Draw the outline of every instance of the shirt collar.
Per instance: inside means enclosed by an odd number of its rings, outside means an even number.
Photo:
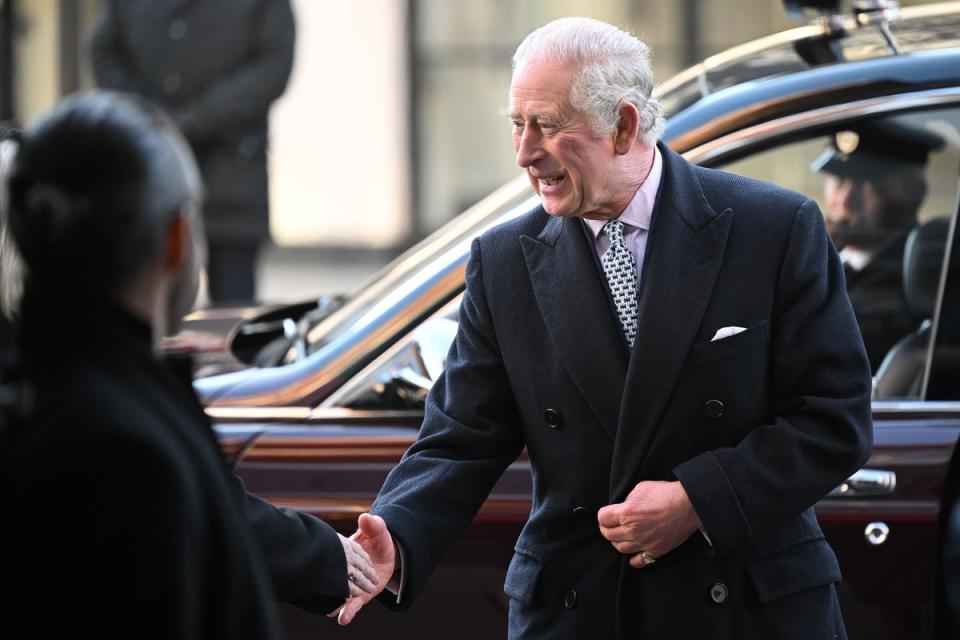
[[[662,158],[659,149],[654,145],[654,157],[653,164],[647,177],[637,190],[635,194],[625,209],[617,219],[624,223],[630,229],[638,229],[649,230],[654,206],[662,174]],[[594,239],[598,237],[607,221],[601,220],[583,219]]]

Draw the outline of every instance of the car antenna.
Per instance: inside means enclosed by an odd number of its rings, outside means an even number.
[[[854,16],[859,26],[874,26],[878,29],[885,40],[893,55],[900,55],[902,52],[888,25],[900,20],[900,9],[896,0],[856,0],[853,6]]]
[[[847,19],[842,9],[843,0],[783,0],[785,11],[792,19],[805,20],[808,12],[816,12],[819,16],[818,20],[823,30],[822,35],[796,41],[794,46],[799,56],[810,65],[815,66],[843,61],[845,57],[841,43],[849,34],[846,25]],[[888,25],[900,19],[900,9],[896,0],[853,0],[852,11],[855,24],[859,27],[876,27],[893,55],[899,55],[901,50]]]

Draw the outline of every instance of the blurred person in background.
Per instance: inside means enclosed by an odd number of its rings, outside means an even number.
[[[289,0],[253,0],[246,2],[219,2],[212,0],[105,0],[91,37],[91,57],[97,86],[136,93],[161,106],[175,120],[197,157],[206,190],[204,219],[209,250],[207,269],[209,298],[214,305],[248,303],[256,298],[255,270],[259,246],[269,238],[267,158],[268,144],[268,115],[271,105],[285,90],[294,59],[295,23]]]
[[[225,462],[205,414],[191,388],[189,361],[160,359],[156,348],[160,338],[175,331],[197,292],[197,238],[193,230],[201,199],[200,175],[187,145],[164,113],[139,98],[107,91],[67,98],[3,147],[3,156],[13,156],[0,189],[4,240],[0,252],[4,293],[22,285],[22,299],[14,299],[16,363],[9,377],[3,410],[6,423],[0,435],[0,568],[0,628],[16,637],[50,637],[92,633],[99,638],[279,638],[274,596],[313,612],[324,613],[373,586],[374,572],[361,548],[311,516],[277,508],[245,491]]]
[[[890,122],[875,122],[838,132],[832,137],[829,146],[811,163],[811,169],[827,175],[824,182],[825,216],[828,230],[843,262],[848,292],[860,325],[872,370],[876,372],[883,358],[896,341],[916,328],[917,320],[908,305],[904,289],[903,272],[904,249],[908,234],[918,223],[918,213],[928,192],[925,170],[929,153],[944,144],[939,137],[926,131]]]

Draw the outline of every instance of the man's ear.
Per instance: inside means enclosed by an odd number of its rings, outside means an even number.
[[[614,138],[615,150],[618,155],[625,155],[632,150],[637,141],[640,123],[640,116],[636,105],[627,101],[622,101],[619,107],[619,119]]]
[[[164,259],[164,266],[166,270],[176,273],[182,269],[187,262],[190,250],[189,245],[192,241],[189,224],[185,212],[181,211],[175,218],[169,226],[165,242]]]

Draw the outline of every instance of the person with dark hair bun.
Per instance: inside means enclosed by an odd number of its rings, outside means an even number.
[[[5,404],[6,425],[0,436],[0,629],[11,637],[52,637],[93,634],[96,638],[274,638],[280,635],[273,594],[309,610],[328,611],[371,584],[366,576],[374,574],[361,548],[310,516],[277,508],[247,493],[225,463],[207,419],[190,386],[189,369],[158,358],[156,346],[161,337],[177,330],[179,320],[192,304],[197,288],[196,224],[202,189],[191,151],[167,116],[141,99],[112,92],[95,92],[68,98],[33,122],[16,146],[0,196],[6,238],[2,251],[5,295],[11,293],[10,266],[21,261],[23,276],[14,341],[16,359]]]

